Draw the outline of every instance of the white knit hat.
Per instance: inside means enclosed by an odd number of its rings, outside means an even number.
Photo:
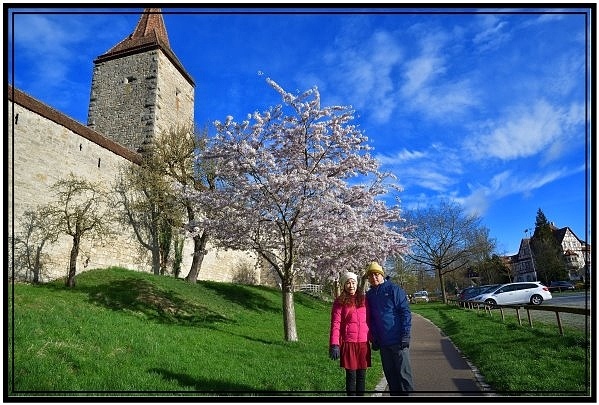
[[[355,273],[351,272],[344,272],[340,277],[340,285],[343,287],[348,279],[353,279],[357,284],[357,276]]]

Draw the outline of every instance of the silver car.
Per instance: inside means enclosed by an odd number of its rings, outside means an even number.
[[[411,302],[413,303],[422,302],[429,302],[428,292],[426,291],[417,291],[419,292],[415,292],[411,298]]]
[[[524,304],[540,305],[543,301],[552,300],[552,295],[548,287],[539,282],[519,282],[503,284],[491,289],[487,290],[483,293],[471,299],[471,301],[478,302],[484,302],[490,305],[501,305]]]

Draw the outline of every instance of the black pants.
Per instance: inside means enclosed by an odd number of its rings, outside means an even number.
[[[365,385],[366,369],[352,370],[346,369],[346,391],[348,396],[363,396],[365,391]]]

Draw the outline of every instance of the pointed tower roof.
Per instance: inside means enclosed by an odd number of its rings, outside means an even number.
[[[133,53],[141,48],[160,46],[165,49],[170,49],[170,46],[162,14],[160,8],[146,8],[141,16],[139,21],[133,33],[112,48],[105,54],[100,57],[128,53]]]
[[[93,63],[98,63],[130,55],[149,51],[155,49],[161,49],[165,54],[189,82],[193,85],[194,82],[190,75],[185,70],[180,62],[171,49],[166,28],[160,8],[146,8],[142,14],[138,23],[132,34],[113,47],[107,52],[96,59]]]
[[[155,38],[155,42],[161,42],[170,48],[168,37],[162,14],[160,8],[147,8],[141,17],[135,30],[131,36],[132,39],[151,39]]]

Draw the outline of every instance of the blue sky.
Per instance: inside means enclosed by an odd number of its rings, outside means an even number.
[[[527,228],[533,228],[538,208],[559,228],[567,226],[590,244],[590,186],[590,119],[588,78],[590,74],[589,16],[586,9],[428,8],[345,9],[303,8],[289,14],[263,13],[274,9],[235,9],[222,7],[207,9],[162,8],[171,48],[195,81],[195,122],[202,127],[230,115],[240,122],[251,112],[264,110],[281,102],[277,93],[264,80],[269,76],[288,91],[303,91],[317,85],[324,105],[351,105],[356,111],[356,124],[365,132],[384,171],[394,171],[403,190],[400,194],[403,210],[450,199],[462,204],[466,212],[478,214],[497,242],[497,254],[515,254]],[[84,9],[51,9],[18,9],[32,14],[18,14],[6,21],[8,83],[86,125],[93,61],[133,32],[142,8]]]

